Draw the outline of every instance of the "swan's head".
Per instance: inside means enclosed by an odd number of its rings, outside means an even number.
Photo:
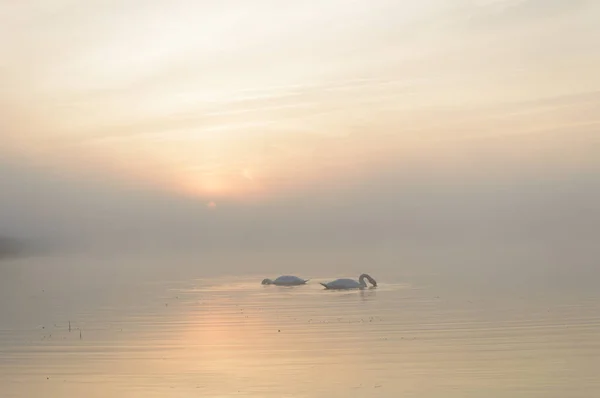
[[[366,279],[371,283],[373,287],[377,287],[377,283],[375,279],[373,279],[370,275],[366,274],[362,274],[361,276],[360,274],[359,280],[361,281],[365,279]]]
[[[270,279],[267,278],[262,281],[262,285],[268,285],[273,284],[273,281]]]

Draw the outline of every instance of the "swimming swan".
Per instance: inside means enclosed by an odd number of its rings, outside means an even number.
[[[267,278],[262,281],[262,285],[270,285],[272,284],[278,286],[289,286],[302,285],[307,283],[309,281],[293,276],[281,276],[274,280],[272,280]]]
[[[320,283],[327,289],[349,289],[366,288],[367,286],[365,279],[366,279],[375,287],[377,286],[377,282],[373,278],[367,274],[361,274],[358,281],[351,279],[338,279],[334,281],[327,283]]]

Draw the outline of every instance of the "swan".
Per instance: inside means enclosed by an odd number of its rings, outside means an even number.
[[[272,284],[278,286],[289,286],[302,285],[307,283],[308,281],[295,276],[284,275],[279,277],[274,280],[268,279],[264,279],[262,282],[263,285],[270,285]]]
[[[377,282],[368,274],[361,274],[358,281],[351,279],[338,279],[334,281],[326,283],[320,283],[327,289],[349,289],[366,288],[367,286],[365,279],[366,279],[375,287],[377,286]]]

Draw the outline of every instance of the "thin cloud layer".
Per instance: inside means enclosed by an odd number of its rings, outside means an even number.
[[[60,168],[66,173],[87,172],[148,184],[189,194],[232,197],[279,196],[272,182],[290,179],[301,186],[334,172],[342,179],[350,172],[341,152],[366,164],[397,157],[406,149],[426,160],[430,154],[416,151],[427,137],[501,134],[551,128],[547,125],[536,126],[526,114],[553,98],[600,90],[596,71],[600,61],[594,51],[600,33],[594,21],[600,12],[593,2],[498,1],[449,3],[435,0],[417,3],[382,0],[350,3],[337,1],[288,5],[262,0],[250,7],[242,1],[211,5],[183,0],[167,4],[154,1],[124,5],[117,10],[101,1],[88,2],[85,7],[57,0],[52,8],[43,3],[3,4],[3,47],[2,108],[3,152],[30,162]],[[551,121],[564,129],[565,139],[574,123],[593,125],[597,120],[581,108],[577,117],[560,111]],[[520,109],[521,117],[496,110],[505,103],[528,103],[528,109]],[[243,175],[246,169],[253,173],[252,185]]]

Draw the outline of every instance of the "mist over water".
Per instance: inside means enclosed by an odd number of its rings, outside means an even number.
[[[3,233],[20,237],[6,242],[43,242],[45,250],[24,252],[3,258],[0,263],[0,386],[5,397],[86,395],[92,397],[212,396],[377,397],[589,397],[600,392],[595,370],[600,363],[600,296],[597,290],[599,249],[596,244],[598,183],[593,175],[573,174],[502,178],[442,177],[439,172],[415,179],[396,174],[381,175],[354,186],[339,185],[320,190],[321,195],[298,195],[255,205],[223,201],[214,210],[206,207],[205,202],[126,185],[94,184],[36,173],[37,181],[4,172],[4,186],[13,186],[3,197],[3,216],[14,223],[3,225]],[[365,271],[378,280],[378,288],[345,292],[324,291],[318,283],[342,277],[356,278]],[[312,279],[308,285],[291,288],[260,285],[262,278],[290,274]]]

